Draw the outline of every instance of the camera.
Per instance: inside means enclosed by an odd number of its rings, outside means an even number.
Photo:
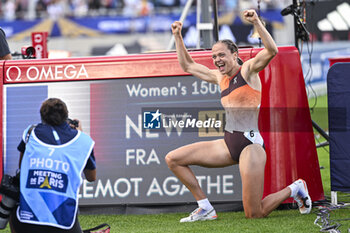
[[[24,46],[21,48],[22,58],[25,59],[34,59],[36,58],[35,49],[33,46]]]
[[[7,223],[9,219],[11,211],[15,208],[17,203],[18,203],[20,194],[19,179],[19,172],[16,176],[12,176],[5,174],[4,175],[1,182],[0,187],[0,192],[2,195],[2,200],[0,204],[0,229],[2,229],[6,228]]]
[[[78,129],[79,123],[79,121],[77,120],[73,120],[69,118],[68,117],[67,122],[69,125],[73,125],[75,130],[77,127]]]

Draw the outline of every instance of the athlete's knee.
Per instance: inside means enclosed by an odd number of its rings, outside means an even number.
[[[262,211],[254,210],[256,211],[252,210],[249,210],[251,211],[245,211],[245,217],[251,219],[261,218],[265,217],[265,216]]]
[[[263,214],[259,213],[254,213],[250,214],[246,214],[246,216],[245,214],[246,218],[252,219],[263,218],[265,217]]]
[[[256,144],[253,144],[248,146],[242,151],[240,160],[244,159],[248,160],[251,163],[259,164],[263,163],[263,165],[266,161],[266,154],[262,147],[261,146]]]
[[[176,153],[173,151],[169,152],[165,157],[165,160],[169,168],[170,169],[171,169],[177,166]]]

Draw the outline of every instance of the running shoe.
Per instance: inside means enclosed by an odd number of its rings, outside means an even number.
[[[296,195],[294,198],[298,205],[300,213],[303,214],[309,214],[312,208],[312,202],[310,197],[308,191],[306,183],[303,179],[298,179],[298,180],[294,182],[298,187],[298,190]]]
[[[199,207],[193,211],[189,216],[181,219],[180,222],[191,222],[200,221],[213,220],[217,219],[217,215],[214,208],[213,208],[210,210],[205,210]]]

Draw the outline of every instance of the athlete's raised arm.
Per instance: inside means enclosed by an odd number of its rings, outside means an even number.
[[[205,81],[213,83],[218,83],[217,77],[216,75],[217,71],[216,70],[212,70],[205,66],[201,64],[195,62],[190,55],[185,47],[181,32],[182,27],[182,23],[178,21],[175,21],[171,26],[175,41],[176,49],[177,54],[180,65],[184,71],[193,75]]]
[[[257,73],[265,68],[273,57],[278,53],[278,49],[273,39],[260,20],[255,10],[246,10],[243,14],[243,18],[247,21],[253,24],[255,28],[258,32],[265,48],[258,53],[254,58],[247,61],[245,65],[248,65],[247,70],[250,74],[255,73]]]

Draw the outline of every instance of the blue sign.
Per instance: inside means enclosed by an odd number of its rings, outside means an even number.
[[[143,115],[143,123],[144,129],[159,129],[161,126],[161,114],[158,109],[156,112],[144,112]]]

